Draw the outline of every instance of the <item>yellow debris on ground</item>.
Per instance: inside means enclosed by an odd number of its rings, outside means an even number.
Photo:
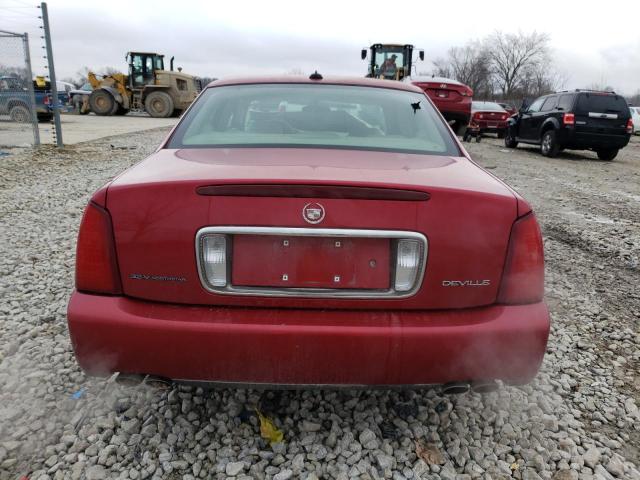
[[[269,418],[265,416],[257,409],[256,410],[260,423],[260,431],[262,438],[269,440],[270,445],[283,441],[283,432],[277,428],[273,422]]]

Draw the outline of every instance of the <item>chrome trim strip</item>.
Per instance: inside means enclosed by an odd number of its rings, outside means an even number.
[[[406,298],[414,295],[421,287],[424,276],[428,251],[428,242],[426,237],[421,233],[410,231],[383,230],[346,229],[275,227],[218,226],[202,227],[197,233],[195,239],[195,246],[198,274],[203,288],[212,293],[228,295],[311,298],[336,298],[359,299],[390,298]],[[422,256],[414,287],[410,290],[405,292],[398,292],[392,288],[385,290],[330,289],[316,288],[245,287],[229,285],[222,287],[215,287],[209,283],[204,272],[202,253],[202,239],[209,234],[244,235],[310,236],[317,237],[387,238],[392,239],[410,239],[420,241],[422,248]],[[390,271],[390,284],[395,277],[395,270]],[[231,266],[228,260],[227,267]]]
[[[615,114],[611,114],[594,112],[589,112],[588,115],[591,118],[612,119],[617,119],[619,115]]]

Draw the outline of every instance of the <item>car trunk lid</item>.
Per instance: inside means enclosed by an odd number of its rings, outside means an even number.
[[[461,102],[470,97],[471,97],[471,90],[465,85],[444,80],[433,81],[414,81],[412,83],[422,89],[436,104],[457,103]]]
[[[628,107],[624,98],[615,94],[600,92],[584,92],[579,95],[577,101],[575,108],[575,121],[576,129],[585,133],[622,135],[627,134],[627,123],[630,115]]]
[[[516,197],[506,186],[465,158],[348,150],[294,149],[216,149],[162,150],[116,179],[108,189],[107,206],[113,218],[116,247],[124,293],[130,297],[174,303],[322,308],[460,308],[494,303],[499,285],[511,227],[517,215]],[[196,235],[205,228],[246,229],[241,233],[227,233],[230,244],[230,291],[213,291],[207,288],[199,274]],[[418,290],[407,295],[389,295],[396,267],[398,241],[403,236],[425,238],[423,279]],[[322,220],[315,224],[305,219],[305,210],[319,204],[322,209]],[[284,295],[270,295],[267,289],[287,290]],[[300,289],[318,290],[320,299]],[[259,289],[248,295],[247,289]]]

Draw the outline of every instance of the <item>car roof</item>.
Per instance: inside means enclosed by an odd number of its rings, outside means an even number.
[[[263,76],[247,77],[225,78],[216,80],[208,84],[206,88],[233,85],[272,84],[305,84],[359,86],[410,91],[416,93],[424,94],[423,90],[411,84],[397,81],[376,79],[360,77],[349,77],[333,76],[325,77],[320,80],[312,80],[306,76],[286,75],[280,76]]]

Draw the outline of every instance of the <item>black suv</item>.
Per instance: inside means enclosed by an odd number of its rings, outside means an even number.
[[[508,120],[505,144],[508,148],[515,148],[519,142],[540,145],[542,154],[549,157],[555,157],[562,149],[587,149],[595,151],[601,160],[611,160],[615,158],[619,150],[628,144],[633,127],[631,119],[631,114],[626,101],[623,97],[612,92],[607,92],[584,90],[576,90],[571,92],[561,92],[540,97],[528,106],[520,109],[519,113]]]

